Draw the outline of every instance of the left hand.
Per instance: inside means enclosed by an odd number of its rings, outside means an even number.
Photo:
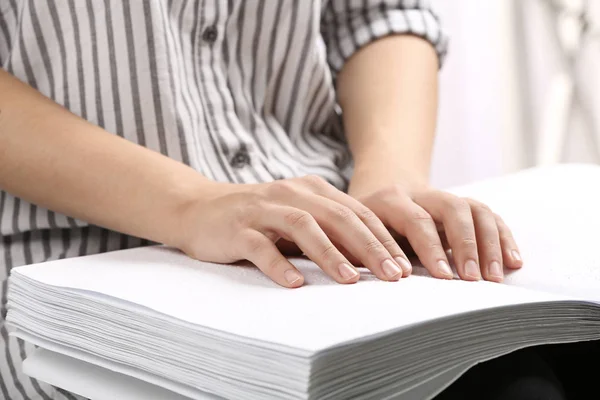
[[[499,216],[493,213],[487,205],[472,199],[458,197],[449,193],[433,189],[425,185],[395,184],[371,192],[356,194],[350,193],[376,214],[386,226],[405,238],[426,269],[433,277],[451,279],[453,275],[447,259],[446,249],[450,249],[459,275],[462,279],[472,281],[482,279],[498,282],[503,280],[503,265],[512,269],[518,269],[523,265],[517,246],[510,230]]]

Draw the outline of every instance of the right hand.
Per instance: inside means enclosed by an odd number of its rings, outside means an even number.
[[[188,255],[199,260],[221,263],[229,263],[241,260],[249,260],[275,282],[282,286],[292,288],[301,286],[304,282],[304,277],[282,254],[275,243],[282,239],[292,242],[327,274],[339,283],[355,283],[360,279],[359,273],[348,259],[356,260],[381,280],[394,281],[410,274],[412,268],[408,259],[381,221],[364,205],[315,175],[299,178],[287,179],[261,184],[219,184],[215,194],[188,205],[181,213],[182,225],[178,247]]]

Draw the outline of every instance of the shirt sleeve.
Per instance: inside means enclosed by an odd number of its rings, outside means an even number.
[[[327,50],[327,57],[334,76],[339,72],[348,58],[363,46],[379,38],[392,34],[408,34],[418,36],[430,42],[437,52],[440,68],[443,62],[448,46],[448,38],[441,28],[438,15],[434,11],[429,0],[328,0],[322,11],[321,24],[321,31]]]

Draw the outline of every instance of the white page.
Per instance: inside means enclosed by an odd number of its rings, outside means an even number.
[[[70,356],[39,348],[23,362],[23,373],[40,381],[48,383],[93,400],[190,400],[190,397],[184,396],[161,387],[109,369]],[[216,400],[220,398],[207,394],[197,399]],[[68,349],[60,349],[60,351],[68,351]]]
[[[505,283],[568,295],[589,300],[600,301],[600,234],[600,167],[593,165],[560,165],[529,170],[508,176],[453,189],[454,193],[478,199],[489,205],[510,226],[521,249],[525,265],[522,269],[507,276]]]
[[[306,275],[306,286],[293,290],[282,288],[273,283],[255,268],[248,266],[226,266],[195,261],[176,251],[161,247],[135,249],[21,267],[14,271],[47,284],[101,293],[149,308],[192,323],[258,340],[265,341],[308,351],[315,351],[337,344],[424,321],[464,312],[514,304],[555,300],[563,297],[485,282],[446,281],[416,276],[393,283],[380,281],[368,274],[356,285],[340,285],[327,278],[314,264],[306,260],[293,260]]]

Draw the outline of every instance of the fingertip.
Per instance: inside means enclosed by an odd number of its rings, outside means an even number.
[[[507,267],[513,269],[518,269],[522,267],[523,265],[523,261],[521,256],[518,250],[512,250],[509,255],[509,257],[510,263],[507,263]]]
[[[453,273],[451,268],[446,260],[442,259],[436,262],[432,275],[437,278],[442,279],[452,280],[454,277],[454,273]]]
[[[298,288],[303,286],[305,282],[304,277],[300,277],[302,278],[292,284],[290,284],[290,288]]]
[[[351,278],[344,280],[338,283],[347,284],[353,284],[357,283],[360,279],[360,273],[357,273],[357,275]]]
[[[502,275],[493,275],[489,272],[483,276],[483,278],[484,280],[489,282],[502,283],[504,279],[504,276]]]
[[[387,259],[382,262],[381,267],[381,271],[383,274],[380,279],[388,281],[397,281],[402,278],[403,274],[402,268],[394,261]]]
[[[397,264],[401,267],[402,271],[402,277],[408,277],[412,272],[412,266],[409,260],[405,258],[401,257],[396,257],[395,260]]]
[[[482,275],[481,272],[480,267],[476,261],[472,259],[465,261],[461,275],[461,279],[468,281],[478,281],[482,279]]]
[[[285,281],[286,285],[286,287],[292,288],[296,288],[302,286],[304,283],[304,277],[300,272],[295,269],[288,269],[284,274]]]
[[[341,263],[338,268],[340,279],[338,279],[339,284],[340,283],[350,284],[355,283],[360,279],[360,273],[352,266],[347,263]]]
[[[486,270],[481,272],[485,272],[484,277],[486,281],[501,283],[504,278],[504,273],[502,265],[499,261],[493,259],[488,265]]]

